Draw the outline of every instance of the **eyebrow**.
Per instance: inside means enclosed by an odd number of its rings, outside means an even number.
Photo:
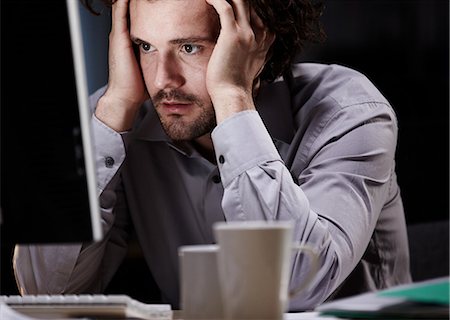
[[[185,38],[178,38],[170,40],[169,43],[177,45],[185,43],[194,43],[203,42],[216,43],[215,38],[214,40],[210,37],[189,37]],[[150,42],[148,42],[132,35],[130,37],[133,42],[137,44],[148,43]]]

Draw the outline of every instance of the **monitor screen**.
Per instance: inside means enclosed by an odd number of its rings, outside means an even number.
[[[55,0],[35,1],[1,0],[1,122],[0,126],[1,150],[1,243],[66,243],[101,239],[101,227],[96,190],[94,161],[92,153],[87,85],[78,8],[78,0]]]

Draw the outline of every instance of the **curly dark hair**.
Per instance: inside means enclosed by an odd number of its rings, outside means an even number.
[[[274,80],[288,71],[295,58],[301,53],[307,43],[315,43],[322,42],[325,38],[325,34],[320,19],[324,6],[321,1],[309,0],[249,0],[255,11],[271,32],[275,33],[276,38],[270,52],[270,57],[263,70],[260,79],[270,82]],[[95,0],[80,0],[92,13],[97,14],[93,9],[92,4]],[[99,0],[110,7],[116,0]]]
[[[313,43],[322,42],[325,38],[325,34],[320,19],[323,9],[323,3],[312,0],[250,0],[252,6],[267,28],[277,36],[271,50],[271,55],[261,75],[261,79],[268,81],[272,81],[289,70],[292,63],[308,42]]]

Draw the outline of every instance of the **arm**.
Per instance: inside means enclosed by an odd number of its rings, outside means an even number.
[[[253,95],[259,84],[257,80],[265,64],[268,52],[275,39],[275,35],[267,30],[261,20],[250,6],[250,2],[243,0],[226,1],[222,0],[205,0],[215,8],[220,18],[221,30],[214,50],[209,60],[206,77],[207,89],[213,103],[218,124],[239,112],[247,110],[255,110]]]
[[[229,119],[215,129],[213,139],[218,159],[222,154],[224,161],[219,166],[225,190],[222,204],[227,220],[290,220],[295,222],[294,241],[309,245],[317,251],[320,263],[319,270],[310,288],[297,296],[291,303],[291,307],[298,309],[312,308],[325,300],[347,277],[361,258],[373,233],[377,219],[388,193],[393,166],[397,130],[394,115],[388,106],[381,104],[364,113],[364,119],[350,126],[341,120],[348,110],[343,109],[333,117],[315,140],[314,151],[310,149],[309,164],[294,180],[279,155],[258,114],[253,111],[241,113]],[[302,280],[302,275],[309,270],[309,263],[298,256],[293,260],[291,286],[298,287]],[[331,144],[326,137],[338,137]],[[369,109],[364,104],[353,108]]]
[[[107,89],[103,96],[99,100],[95,113],[96,117],[107,126],[118,132],[123,132],[130,129],[139,110],[144,101],[148,99],[148,94],[146,90],[138,62],[135,55],[129,33],[128,24],[128,14],[129,0],[117,0],[112,7],[112,27],[109,39],[109,76]]]
[[[294,177],[284,164],[254,107],[251,95],[259,73],[265,63],[268,50],[274,38],[250,9],[247,1],[239,0],[229,1],[207,0],[218,12],[221,24],[221,31],[208,66],[207,87],[214,105],[218,125],[212,135],[217,160],[225,189],[222,204],[227,220],[291,220],[295,222],[295,240],[310,245],[319,253],[320,267],[315,280],[310,289],[297,296],[290,305],[296,309],[310,308],[324,301],[346,278],[361,258],[369,242],[388,191],[393,166],[396,138],[395,118],[385,105],[379,104],[377,110],[382,110],[380,114],[370,114],[359,125],[352,128],[341,138],[331,143],[333,136],[317,138],[315,142],[316,154],[309,150],[308,167]],[[293,262],[292,286],[297,287],[308,268],[308,262],[300,255]],[[329,126],[323,129],[324,137],[328,131],[331,135],[334,124],[346,126],[337,113],[336,118],[329,121]]]

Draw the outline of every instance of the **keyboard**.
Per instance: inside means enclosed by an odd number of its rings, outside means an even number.
[[[117,319],[124,318],[133,318],[151,320],[168,320],[172,319],[172,314],[171,306],[167,304],[147,304],[136,300],[126,295],[95,295],[84,294],[80,295],[21,295],[0,296],[0,303],[5,304],[14,310],[25,315],[42,319],[69,318],[113,318]]]

